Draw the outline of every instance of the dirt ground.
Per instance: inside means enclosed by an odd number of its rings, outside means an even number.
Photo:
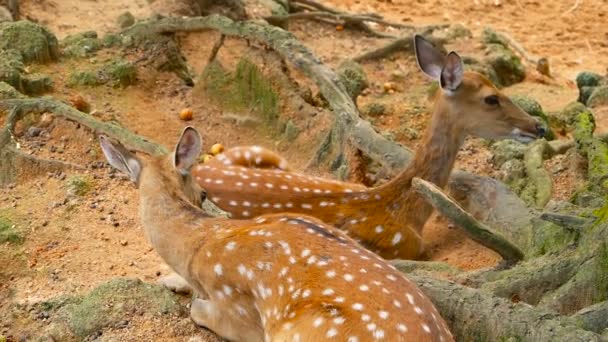
[[[69,161],[87,167],[84,171],[33,179],[0,190],[0,212],[10,216],[25,235],[25,242],[17,247],[7,244],[0,247],[0,335],[11,335],[17,340],[28,340],[37,336],[37,332],[47,321],[31,313],[21,314],[9,311],[13,303],[27,305],[65,294],[83,293],[112,278],[126,276],[153,282],[170,271],[147,243],[138,219],[138,200],[135,186],[108,168],[99,168],[102,157],[93,134],[75,124],[46,118],[41,136],[21,140],[22,148],[39,156]],[[509,94],[528,94],[538,100],[547,112],[558,111],[578,96],[573,79],[580,70],[587,70],[605,74],[608,64],[608,1],[602,0],[573,1],[499,0],[446,1],[442,0],[332,0],[325,3],[353,12],[376,12],[391,20],[418,25],[445,22],[461,22],[478,36],[484,26],[489,25],[514,37],[532,54],[549,58],[554,78],[548,82],[539,82],[540,76],[530,67],[527,81],[505,90]],[[35,68],[52,76],[55,90],[51,95],[65,100],[80,94],[92,105],[92,115],[117,120],[137,133],[169,146],[173,145],[183,126],[177,114],[183,108],[192,107],[196,116],[191,123],[204,133],[206,147],[220,141],[227,146],[258,144],[281,151],[290,150],[286,141],[277,142],[247,127],[235,126],[222,119],[223,109],[201,98],[173,74],[147,73],[138,75],[138,84],[124,89],[107,87],[74,89],[66,86],[67,71],[87,63],[86,59],[65,61]],[[374,121],[375,125],[392,133],[399,142],[415,150],[421,132],[425,128],[428,115],[425,94],[408,94],[411,85],[427,82],[417,69],[413,58],[402,56],[378,62],[366,63],[364,67],[371,81],[370,91],[358,101],[361,106],[383,93],[382,85],[398,72],[405,76],[395,93],[385,97],[390,111]],[[25,17],[45,25],[60,38],[72,33],[94,30],[101,34],[118,31],[117,16],[128,10],[137,18],[145,18],[153,13],[148,1],[142,0],[23,0],[20,8]],[[495,254],[473,242],[443,219],[435,217],[428,222],[425,232],[432,260],[444,261],[466,270],[492,266],[500,259]],[[381,45],[383,41],[318,23],[298,22],[289,28],[326,63],[335,67],[345,58]],[[100,340],[142,341],[153,338],[181,341],[203,341],[206,335],[183,317],[168,317],[152,320],[130,317],[128,326],[105,330]],[[498,171],[490,164],[491,153],[479,140],[469,139],[458,156],[457,167],[477,174],[496,176]],[[182,50],[197,74],[201,72],[217,34],[209,32],[180,36]],[[572,161],[559,157],[546,164],[555,176],[555,199],[566,199],[580,183]],[[72,188],[75,181],[84,178],[93,188],[83,196],[74,195]],[[297,168],[302,168],[311,156],[292,153],[286,157]],[[229,39],[219,57],[231,59],[231,47],[242,48],[244,43]],[[403,130],[404,124],[413,130]]]

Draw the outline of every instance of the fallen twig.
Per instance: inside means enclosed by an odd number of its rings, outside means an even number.
[[[442,215],[450,220],[464,231],[471,239],[496,252],[504,259],[507,264],[512,265],[516,263],[524,258],[524,253],[516,246],[502,237],[493,232],[486,226],[477,220],[463,209],[433,184],[417,177],[412,180],[412,188],[419,193]]]
[[[565,16],[573,12],[579,7],[582,2],[582,0],[576,0],[574,4],[566,11],[562,13],[562,16]]]

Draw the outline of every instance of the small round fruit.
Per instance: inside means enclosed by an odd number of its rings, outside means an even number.
[[[224,147],[222,144],[218,143],[215,143],[210,149],[210,155],[211,153],[214,157],[215,156],[223,152],[224,151]]]
[[[212,159],[213,157],[213,156],[209,154],[205,154],[200,158],[200,162],[205,163]]]
[[[78,110],[84,112],[89,112],[90,110],[90,105],[84,98],[84,97],[78,94],[74,94],[76,95],[71,96],[69,100],[71,105]]]
[[[342,31],[344,30],[344,26],[342,25],[338,25],[334,28],[338,31]]]
[[[181,111],[179,114],[179,118],[184,121],[188,121],[192,120],[193,116],[193,112],[192,109],[188,108],[186,108],[182,110]]]

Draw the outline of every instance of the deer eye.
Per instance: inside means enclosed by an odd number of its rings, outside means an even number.
[[[497,95],[490,95],[484,98],[484,102],[489,105],[495,106],[499,105],[499,99]]]

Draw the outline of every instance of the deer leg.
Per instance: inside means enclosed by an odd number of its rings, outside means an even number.
[[[188,294],[192,293],[192,288],[186,280],[176,273],[172,273],[168,275],[160,278],[157,283],[159,283],[172,291],[177,293]]]
[[[230,311],[226,309],[226,303],[222,303],[218,304],[211,300],[204,300],[196,298],[192,302],[190,311],[191,319],[198,325],[206,327],[225,339],[232,341],[251,341],[260,342],[264,341],[263,334],[260,329],[255,329],[256,326],[245,320],[236,318]]]

